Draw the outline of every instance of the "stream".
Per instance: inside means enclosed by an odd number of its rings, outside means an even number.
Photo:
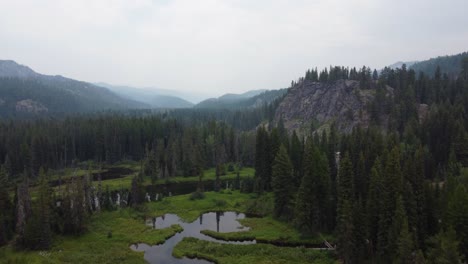
[[[147,220],[146,224],[156,229],[162,229],[170,227],[171,225],[178,224],[183,228],[182,232],[176,234],[160,245],[153,246],[142,243],[130,245],[130,249],[140,252],[145,252],[144,257],[148,263],[167,264],[207,264],[212,262],[200,259],[193,259],[185,258],[179,259],[172,256],[173,248],[185,237],[192,237],[203,240],[226,244],[255,244],[256,240],[248,241],[226,241],[213,238],[200,233],[201,230],[210,230],[220,232],[231,232],[246,231],[250,229],[241,225],[237,220],[245,218],[245,214],[233,212],[212,212],[203,214],[193,222],[189,223],[182,221],[176,214],[166,214],[163,216]]]

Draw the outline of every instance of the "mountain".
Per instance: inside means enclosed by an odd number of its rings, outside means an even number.
[[[415,70],[417,73],[422,71],[427,75],[432,77],[435,73],[438,66],[440,67],[441,74],[447,74],[451,78],[456,78],[460,73],[462,69],[461,66],[463,58],[468,58],[468,52],[464,52],[459,54],[447,56],[441,56],[427,60],[418,62],[410,66],[409,68]]]
[[[246,92],[242,94],[226,94],[220,97],[216,98],[211,98],[201,102],[195,106],[196,108],[215,109],[227,109],[250,108],[260,106],[266,103],[270,103],[281,96],[286,93],[286,89],[281,89],[277,90],[253,90]]]
[[[405,64],[408,67],[410,67],[415,64],[419,62],[418,61],[414,61],[404,62],[401,61],[397,62],[388,66],[386,66],[392,69],[403,68],[401,67]]]
[[[456,78],[461,71],[461,64],[463,59],[468,57],[468,52],[463,52],[463,53],[452,55],[441,56],[422,61],[397,62],[386,67],[393,69],[401,68],[405,64],[408,69],[413,69],[417,73],[422,72],[426,75],[433,77],[438,66],[440,67],[441,74],[447,74],[451,78]]]
[[[376,89],[361,89],[359,81],[353,80],[340,80],[328,82],[317,82],[309,80],[305,80],[298,83],[290,89],[278,106],[275,115],[275,122],[278,123],[282,119],[286,128],[291,131],[296,130],[300,132],[308,131],[312,127],[320,129],[324,129],[334,121],[337,125],[337,129],[348,134],[355,126],[368,127],[370,123],[370,114],[367,109],[367,105],[374,100],[376,93]],[[393,88],[386,86],[386,93],[389,97],[393,95]],[[386,117],[381,117],[383,123],[387,122]]]
[[[154,107],[163,108],[189,108],[193,107],[194,104],[179,97],[167,95],[157,95],[149,102],[148,103]]]
[[[148,89],[141,88],[137,88],[126,86],[113,85],[105,83],[96,83],[100,86],[105,87],[114,92],[125,98],[142,102],[154,108],[189,108],[193,106],[193,103],[190,102],[177,96],[178,93],[174,91],[154,88],[146,88]]]
[[[148,106],[136,101],[125,99],[105,88],[88,83],[67,78],[60,76],[52,76],[40,74],[25,66],[10,60],[0,60],[0,113],[4,116],[13,116],[32,115],[50,113],[71,113],[88,112],[115,109],[143,108]]]
[[[253,97],[267,91],[266,89],[260,89],[256,90],[251,90],[241,94],[237,94],[229,93],[223,95],[217,98],[218,100],[223,101],[234,100],[245,99]]]

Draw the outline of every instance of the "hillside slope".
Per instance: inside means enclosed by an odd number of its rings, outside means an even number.
[[[178,96],[179,92],[169,90],[153,88],[138,88],[127,86],[117,85],[113,85],[105,83],[97,83],[96,85],[108,88],[108,89],[125,98],[142,102],[153,108],[191,108],[194,104]]]
[[[421,72],[429,76],[433,77],[435,73],[438,66],[440,67],[441,74],[447,74],[451,78],[456,78],[462,70],[461,66],[463,58],[468,58],[468,52],[464,52],[456,55],[446,56],[440,56],[436,58],[432,58],[428,60],[418,62],[408,67],[416,72],[416,73]]]
[[[132,100],[128,100],[121,97],[105,88],[88,83],[67,78],[60,76],[53,76],[43,75],[35,72],[28,67],[20,65],[13,61],[0,61],[0,113],[4,116],[12,116],[33,115],[49,113],[73,113],[97,111],[111,109],[119,109],[140,108],[147,107],[146,105]]]
[[[201,102],[193,107],[195,108],[214,109],[231,109],[250,108],[254,108],[266,104],[270,103],[285,94],[287,89],[280,89],[278,90],[255,90],[244,93],[239,95],[233,94],[226,94],[218,98],[211,98]]]

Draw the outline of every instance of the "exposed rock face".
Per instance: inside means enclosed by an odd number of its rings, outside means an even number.
[[[37,114],[40,113],[48,112],[48,108],[41,104],[41,103],[34,101],[30,99],[25,99],[27,100],[22,100],[17,102],[16,105],[16,111],[22,112],[35,113]]]
[[[338,130],[346,133],[352,131],[353,127],[360,126],[364,128],[369,126],[370,118],[366,105],[373,100],[376,92],[375,89],[359,89],[359,81],[347,80],[339,80],[334,82],[326,83],[314,82],[306,80],[291,88],[286,96],[280,104],[276,111],[275,120],[277,123],[282,117],[285,125],[288,130],[300,130],[310,129],[311,124],[315,123],[323,128],[335,121]],[[392,94],[392,90],[389,86],[386,90]]]
[[[422,123],[428,116],[429,112],[429,108],[427,104],[419,104],[418,109],[418,118],[420,123]]]

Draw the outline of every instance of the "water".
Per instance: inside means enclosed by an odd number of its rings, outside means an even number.
[[[146,220],[146,224],[156,229],[162,229],[167,228],[174,224],[178,224],[183,227],[183,231],[166,240],[164,244],[153,246],[141,243],[132,245],[130,249],[141,252],[145,252],[144,259],[150,263],[167,264],[204,264],[212,262],[199,259],[190,259],[186,258],[180,259],[174,258],[172,255],[173,248],[185,237],[192,237],[203,240],[227,244],[255,244],[256,240],[248,241],[224,241],[213,238],[200,233],[201,230],[210,230],[220,232],[231,232],[246,231],[250,229],[241,225],[237,220],[245,218],[245,214],[233,212],[210,212],[202,215],[196,220],[190,223],[183,222],[176,214],[167,214],[161,217]]]

